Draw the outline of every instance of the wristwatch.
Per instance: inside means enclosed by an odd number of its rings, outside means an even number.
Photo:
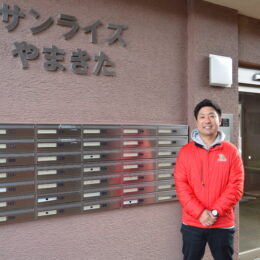
[[[218,217],[219,215],[217,210],[213,209],[212,211],[211,209],[211,212],[214,217]]]

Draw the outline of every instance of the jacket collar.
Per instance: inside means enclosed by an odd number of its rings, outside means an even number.
[[[222,147],[222,143],[217,143],[215,144],[211,146],[210,146],[209,150],[215,150],[223,148]],[[196,146],[203,149],[207,150],[203,145],[198,143],[194,141],[195,146]]]
[[[216,145],[220,145],[223,140],[224,142],[225,136],[224,132],[220,131],[219,131],[217,136],[215,140],[212,145],[208,146],[204,143],[200,136],[198,129],[194,129],[191,134],[191,137],[194,142],[200,146],[197,147],[205,148],[203,149],[208,150],[212,148],[216,147]]]

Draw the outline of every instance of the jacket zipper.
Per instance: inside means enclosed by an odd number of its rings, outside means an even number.
[[[207,188],[207,209],[209,206],[209,189],[208,191],[209,185],[209,163],[210,149],[207,151],[207,185],[208,183]]]

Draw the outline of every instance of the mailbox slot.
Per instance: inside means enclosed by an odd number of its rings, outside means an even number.
[[[81,180],[79,179],[73,178],[75,179],[67,179],[59,180],[61,179],[47,180],[49,181],[45,180],[39,181],[37,185],[37,193],[40,194],[46,194],[62,192],[71,191],[79,191],[81,187]]]
[[[19,209],[33,208],[35,203],[35,199],[34,195],[29,195],[27,196],[20,196],[12,197],[0,198],[0,212],[12,210]]]
[[[36,127],[36,131],[37,139],[46,138],[46,139],[61,138],[80,138],[81,136],[81,129],[80,125],[37,125]]]
[[[119,126],[100,125],[83,125],[83,131],[82,129],[83,138],[95,138],[110,137],[121,136],[121,127]]]
[[[33,153],[30,153],[26,154],[0,154],[0,167],[2,166],[6,167],[7,166],[30,166],[34,164],[34,155]]]
[[[0,168],[0,183],[5,182],[19,181],[23,181],[34,180],[35,173],[34,168],[34,167],[19,167],[14,168]]]
[[[158,170],[157,172],[156,179],[159,180],[164,180],[171,179],[172,181],[173,177],[173,169],[167,169],[163,170]]]
[[[38,153],[37,156],[37,164],[40,165],[61,164],[72,163],[80,163],[81,161],[81,153],[79,152],[66,152],[64,153]]]
[[[158,128],[158,132],[157,132],[159,136],[187,136],[188,134],[188,126],[184,125],[176,126],[170,126],[164,125],[166,126],[159,126]]]
[[[50,179],[69,178],[79,178],[81,175],[81,165],[58,165],[53,166],[38,166],[36,170],[37,179],[40,180]]]
[[[93,201],[85,203],[84,202],[83,209],[82,207],[83,212],[88,213],[98,211],[106,210],[117,209],[121,207],[121,198],[109,198],[111,199],[97,200]]]
[[[121,184],[121,174],[115,174],[111,175],[93,176],[86,177],[84,178],[83,183],[83,187],[86,188],[90,188],[104,186],[112,185]]]
[[[139,194],[139,195],[123,197],[122,202],[122,207],[125,208],[129,207],[138,206],[149,204],[152,204],[156,202],[155,194],[153,193],[149,193],[151,194]]]
[[[29,152],[33,152],[34,150],[34,140],[32,139],[23,139],[21,140],[0,140],[0,153],[16,153],[25,152],[23,153]],[[0,136],[1,138],[1,134]]]
[[[34,125],[15,124],[1,124],[0,127],[0,139],[15,139],[34,138]]]
[[[159,148],[157,151],[156,155],[158,155],[155,157],[160,158],[176,158],[179,152],[180,148],[181,147],[174,147],[172,148]]]
[[[157,143],[158,147],[181,147],[186,144],[188,143],[188,137],[185,136],[181,137],[176,136],[172,137],[163,137],[163,136],[158,138]]]
[[[35,190],[34,182],[29,182],[29,181],[27,182],[23,182],[5,183],[1,183],[0,186],[0,197],[12,196],[19,195],[32,194],[36,191]]]
[[[42,196],[44,195],[40,195],[37,197],[37,201],[38,207],[44,207],[52,205],[68,203],[75,202],[80,202],[81,200],[81,193],[77,192],[78,193],[59,193],[48,195]]]
[[[127,185],[123,185],[123,191],[122,189],[123,195],[123,196],[128,195],[132,195],[146,193],[150,193],[155,192],[156,187],[156,183],[152,182],[147,182],[149,183],[142,183]]]
[[[74,151],[80,151],[81,147],[81,140],[79,139],[73,138],[75,139],[48,139],[44,140],[44,139],[37,140],[37,151],[40,152],[55,152]]]
[[[173,189],[175,185],[173,179],[170,180],[161,181],[157,181],[156,184],[156,191],[162,191],[169,190]]]
[[[123,161],[122,166],[123,171],[126,172],[143,171],[152,170],[156,169],[156,160],[152,160],[146,159],[148,160],[132,161]]]
[[[109,187],[105,187],[94,189],[88,189],[83,191],[83,200],[85,201],[98,200],[102,198],[115,197],[121,196],[122,194],[122,187],[120,186],[113,186]]]
[[[0,212],[0,225],[16,223],[32,220],[34,220],[34,209],[28,209],[26,210],[16,210],[4,212]]]
[[[158,159],[157,162],[157,168],[160,169],[173,169],[173,167],[175,167],[176,162],[176,158],[171,158],[173,159]]]
[[[79,213],[81,213],[81,203],[66,203],[68,204],[64,204],[51,206],[44,208],[38,208],[37,215],[38,220],[40,218],[53,217],[63,215],[69,215]]]
[[[157,129],[156,126],[136,125],[123,125],[122,128],[122,135],[125,136],[156,136]]]
[[[170,190],[172,191],[158,192],[156,194],[156,200],[157,204],[159,202],[163,202],[177,200],[176,190]]]
[[[102,163],[94,163],[84,164],[83,167],[83,176],[87,176],[105,174],[122,171],[122,166],[121,162],[106,162]]]
[[[126,173],[122,175],[122,183],[126,184],[129,183],[138,183],[149,182],[153,182],[155,180],[156,172],[154,171],[149,171],[147,172],[142,172]]]

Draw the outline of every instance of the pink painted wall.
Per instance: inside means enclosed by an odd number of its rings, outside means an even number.
[[[186,32],[185,1],[177,0],[173,1],[165,0],[159,2],[146,0],[140,1],[103,0],[29,1],[15,1],[9,0],[8,4],[17,3],[27,14],[26,19],[21,19],[19,27],[12,33],[7,32],[2,22],[0,29],[1,37],[1,91],[2,101],[0,105],[0,118],[2,122],[26,122],[49,123],[55,122],[68,123],[173,123],[185,123],[185,109],[183,105],[185,98],[184,86],[185,70],[185,42]],[[26,41],[42,48],[54,45],[65,50],[67,54],[64,65],[69,69],[65,72],[46,72],[43,67],[44,58],[42,54],[38,60],[30,62],[30,67],[27,71],[21,69],[20,59],[12,57],[10,53],[14,48],[13,41]],[[80,76],[70,72],[70,52],[78,48],[86,50],[92,58],[100,51],[104,51],[115,64],[116,77],[112,78],[102,76],[98,77],[94,75]],[[68,27],[55,25],[38,35],[32,35],[29,29],[52,16],[57,21],[58,15],[62,13],[76,16],[82,28],[100,19],[105,25],[98,29],[98,44],[90,44],[90,36],[81,31],[70,40],[66,41],[62,38],[62,34],[69,31]],[[109,23],[129,25],[129,29],[124,32],[123,37],[128,45],[124,48],[117,43],[111,46],[106,43],[107,38],[114,33],[105,27]],[[31,7],[40,12],[42,18],[39,22],[27,13]],[[91,72],[94,67],[95,63],[92,59],[89,63]]]
[[[18,4],[27,15],[25,19],[21,19],[19,26],[14,32],[8,33],[4,27],[4,23],[0,24],[1,45],[0,52],[1,59],[0,66],[1,83],[0,122],[33,123],[91,123],[186,124],[185,96],[186,32],[186,10],[185,1],[181,0],[170,1],[130,0],[89,0],[43,1],[7,0],[7,4]],[[50,219],[40,221],[2,226],[0,231],[1,251],[0,258],[25,260],[36,259],[114,259],[181,259],[181,243],[179,230],[181,218],[181,210],[178,202],[136,208]],[[122,47],[118,44],[108,46],[105,40],[113,33],[104,26],[98,29],[98,44],[94,45],[89,42],[89,36],[81,32],[67,42],[61,36],[70,29],[55,25],[39,35],[32,36],[29,29],[51,16],[57,21],[57,16],[62,13],[76,16],[81,26],[86,26],[99,19],[105,24],[111,23],[128,25],[129,29],[123,33],[123,37],[127,43],[127,48]],[[29,62],[29,69],[23,71],[19,58],[12,57],[11,52],[14,48],[14,41],[26,41],[41,48],[54,45],[65,50],[67,54],[64,64],[68,69],[65,73],[60,71],[53,73],[45,71],[43,67],[44,59],[42,53],[38,60]],[[115,64],[116,77],[112,78],[92,75],[80,76],[70,72],[70,52],[78,48],[85,50],[92,56],[103,50]],[[42,17],[39,22],[27,13],[32,8],[39,11]],[[93,59],[89,64],[92,72],[94,65]]]
[[[239,61],[241,65],[259,68],[260,64],[259,43],[260,45],[260,20],[259,20],[244,16],[240,16],[239,19]]]
[[[189,10],[188,23],[188,79],[188,111],[193,111],[194,106],[203,98],[209,98],[214,100],[221,106],[223,113],[230,113],[234,114],[234,129],[237,129],[238,125],[238,120],[237,116],[238,112],[238,83],[237,79],[238,61],[238,36],[237,11],[208,3],[200,1],[190,1],[188,9]],[[231,88],[213,87],[209,86],[209,54],[213,54],[231,57],[233,61],[233,84]],[[188,113],[188,121],[190,125],[194,125],[194,117],[192,113]],[[234,140],[237,140],[238,136],[238,131],[234,131]]]

